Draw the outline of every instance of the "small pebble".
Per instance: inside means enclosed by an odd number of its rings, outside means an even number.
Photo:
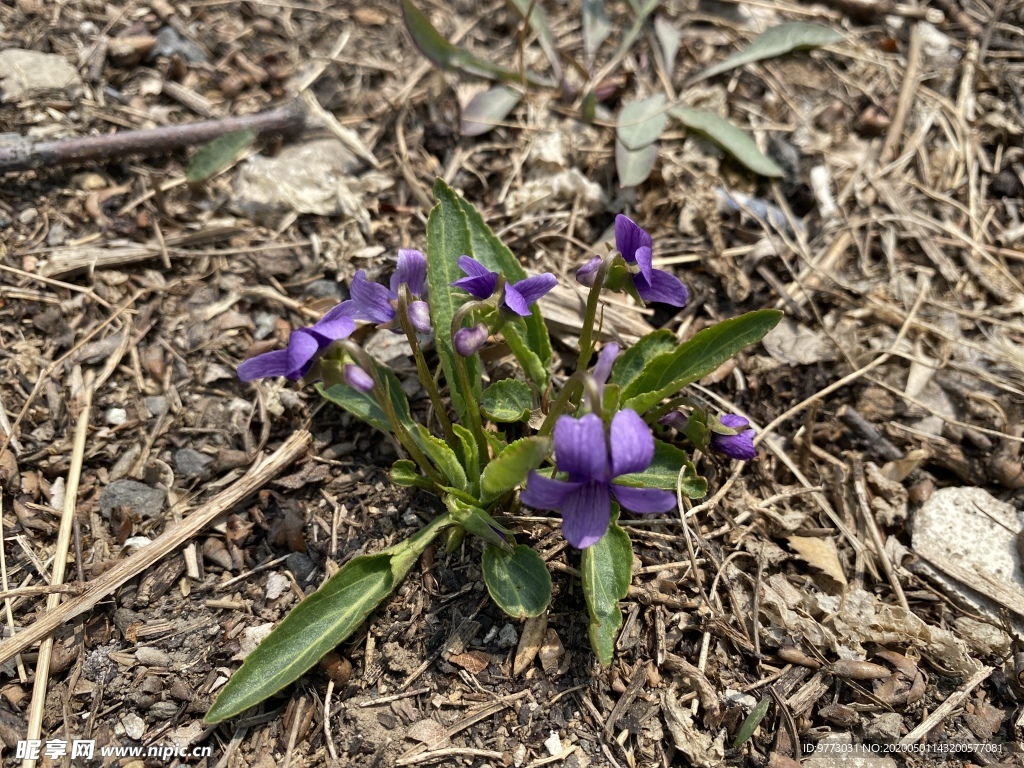
[[[145,404],[147,409],[154,418],[162,416],[168,412],[169,408],[169,404],[167,398],[162,396],[150,396],[145,398]]]
[[[134,480],[122,479],[111,483],[104,488],[100,496],[100,508],[104,517],[109,518],[114,509],[120,507],[127,507],[130,513],[145,518],[154,518],[162,511],[165,500],[165,493],[161,491]]]
[[[174,453],[174,460],[175,466],[180,474],[185,477],[200,477],[207,474],[209,465],[214,461],[214,458],[190,448],[183,448]]]
[[[105,415],[106,423],[112,426],[119,426],[123,424],[127,421],[127,414],[126,410],[119,408],[111,408]]]
[[[121,725],[123,726],[126,736],[131,739],[137,741],[141,740],[145,732],[145,722],[141,717],[134,713],[127,713],[121,720]]]
[[[18,217],[19,222],[24,225],[29,225],[33,223],[38,216],[38,211],[34,208],[30,207],[21,212]]]
[[[518,641],[518,634],[515,628],[512,624],[508,623],[503,626],[498,634],[498,646],[504,648],[508,648],[517,645]]]
[[[166,667],[168,668],[172,666],[172,659],[169,654],[155,647],[139,647],[135,653],[136,658],[140,663],[150,667]]]
[[[559,735],[556,731],[551,731],[549,737],[544,741],[544,745],[551,756],[555,756],[561,754],[562,748],[561,741]]]

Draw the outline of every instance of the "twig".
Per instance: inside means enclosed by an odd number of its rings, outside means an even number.
[[[901,585],[893,570],[892,564],[884,548],[880,532],[867,496],[863,462],[859,456],[855,456],[853,460],[853,476],[855,493],[862,516],[872,544],[882,568],[902,608],[909,612],[909,606]]]
[[[268,112],[252,115],[161,127],[147,130],[120,132],[106,135],[79,137],[34,143],[27,139],[6,145],[0,145],[0,173],[107,160],[132,155],[153,155],[207,142],[233,131],[254,130],[258,136],[291,134],[299,130],[305,121],[305,110],[301,102],[296,101],[287,106]]]
[[[59,605],[16,636],[0,642],[0,664],[46,637],[58,627],[89,610],[123,584],[190,540],[216,518],[256,491],[294,461],[305,449],[312,435],[306,430],[300,430],[287,439],[283,445],[264,461],[254,466],[241,478],[172,528],[125,560],[120,562],[90,583],[82,595]]]
[[[951,695],[915,728],[898,742],[901,745],[913,744],[919,741],[931,731],[936,725],[940,723],[962,703],[968,697],[975,687],[988,678],[994,672],[992,667],[982,666],[967,682],[962,688]]]
[[[50,584],[59,584],[63,582],[66,569],[83,463],[85,454],[95,378],[93,371],[87,371],[84,382],[79,378],[81,369],[76,369],[77,375],[71,376],[72,390],[79,382],[83,388],[75,394],[78,411],[71,460],[67,479],[65,496],[50,580]],[[39,649],[31,704],[29,714],[26,738],[30,740],[40,739],[45,707],[53,640],[49,633],[43,640]],[[55,612],[61,601],[61,594],[57,592],[48,595],[46,609],[48,614]],[[23,768],[32,768],[36,763],[36,758],[27,758],[22,762]]]

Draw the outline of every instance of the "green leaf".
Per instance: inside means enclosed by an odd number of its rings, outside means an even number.
[[[502,122],[522,99],[522,93],[505,85],[497,85],[474,96],[461,112],[459,134],[468,137],[480,136],[487,133]]]
[[[606,12],[603,0],[582,0],[582,25],[585,55],[587,62],[592,62],[597,50],[611,31],[611,23]]]
[[[190,159],[185,177],[189,184],[204,181],[232,166],[253,143],[256,136],[255,130],[247,129],[225,134],[200,147]]]
[[[510,423],[522,421],[528,418],[532,409],[532,395],[528,386],[522,382],[514,379],[504,379],[496,382],[483,391],[481,405],[483,413],[492,421],[504,423]]]
[[[548,23],[546,15],[539,0],[508,0],[523,19],[529,13],[528,23],[537,34],[539,44],[549,61],[556,80],[562,80],[563,73],[553,34]]]
[[[696,82],[746,64],[782,55],[795,50],[807,49],[829,44],[844,39],[843,34],[835,30],[818,25],[801,22],[793,22],[770,28],[760,35],[744,50],[734,54],[724,61],[706,68],[691,82]]]
[[[468,487],[466,472],[454,450],[444,441],[430,434],[428,430],[420,424],[416,424],[412,432],[419,448],[427,455],[446,481],[448,485],[462,491],[466,491]]]
[[[610,383],[617,384],[625,391],[647,364],[656,357],[675,349],[679,343],[675,335],[668,330],[662,329],[647,334],[641,338],[616,359],[610,378]]]
[[[528,275],[511,251],[493,232],[476,208],[448,187],[440,179],[435,184],[435,196],[439,185],[443,185],[457,201],[466,220],[473,249],[463,251],[456,255],[470,254],[491,271],[502,272],[508,282],[514,283],[525,279]],[[552,350],[549,335],[538,305],[534,304],[529,317],[523,318],[526,329],[525,338],[526,346],[540,361],[543,375],[540,381],[534,376],[540,372],[526,372],[542,391],[546,389],[552,360]],[[511,334],[518,331],[509,331],[507,322],[503,332],[511,347],[516,348]],[[463,276],[458,267],[455,279]]]
[[[237,715],[265,699],[300,677],[325,654],[352,634],[403,578],[440,529],[449,522],[448,515],[442,515],[409,539],[379,554],[359,556],[349,561],[315,593],[304,600],[261,642],[223,688],[205,718],[208,723],[217,723]]]
[[[464,296],[454,292],[450,284],[464,275],[457,264],[458,257],[472,253],[469,227],[458,197],[443,180],[437,179],[434,185],[434,194],[438,203],[430,212],[427,224],[427,275],[430,298],[429,302],[436,346],[453,404],[463,423],[468,423],[467,408],[476,406],[480,398],[479,364],[476,356],[464,358],[473,392],[463,393],[455,367],[457,363],[451,332],[452,319]]]
[[[397,485],[405,487],[425,485],[432,488],[432,483],[419,474],[417,466],[413,461],[405,459],[400,459],[394,463],[389,474],[392,481]]]
[[[372,391],[364,393],[346,384],[337,384],[327,387],[319,382],[315,386],[320,395],[365,422],[388,434],[392,434],[391,424]],[[414,423],[411,416],[408,400],[396,376],[388,367],[374,361],[381,381],[388,390],[398,419],[409,429],[413,429]]]
[[[617,137],[626,148],[632,150],[639,150],[653,143],[659,138],[667,123],[666,104],[667,100],[664,94],[658,94],[649,98],[624,104],[617,119]]]
[[[711,112],[680,106],[670,108],[669,113],[683,124],[687,129],[699,134],[724,150],[749,169],[754,172],[767,177],[778,178],[784,175],[782,169],[772,160],[763,154],[749,135],[728,121]]]
[[[615,478],[615,483],[635,487],[647,487],[675,491],[678,476],[681,469],[688,464],[692,467],[686,452],[666,442],[655,439],[655,449],[653,461],[644,472],[624,474]]]
[[[546,389],[549,379],[548,367],[544,363],[541,358],[530,346],[529,338],[531,329],[523,322],[523,318],[517,317],[502,324],[501,332],[517,360],[531,381],[541,390]],[[544,327],[542,341],[548,343],[547,351],[550,355],[550,346],[545,328]],[[539,312],[535,304],[531,311]]]
[[[680,33],[671,22],[660,16],[655,19],[654,25],[655,33],[661,49],[667,73],[670,77],[674,71],[674,65],[680,44]]]
[[[406,26],[416,46],[423,55],[437,67],[444,70],[503,82],[514,83],[521,82],[524,78],[529,82],[540,87],[553,87],[555,83],[527,72],[522,78],[518,73],[498,66],[476,56],[465,49],[455,46],[444,38],[433,26],[427,16],[420,11],[410,0],[402,0],[403,14]]]
[[[479,494],[480,462],[479,448],[476,443],[471,431],[459,424],[452,424],[453,431],[458,439],[455,449],[462,465],[465,469],[468,482],[468,492],[475,497]]]
[[[551,437],[532,436],[520,439],[510,444],[485,467],[481,480],[481,488],[485,499],[490,500],[515,487],[525,481],[530,471],[537,468],[549,454],[551,449]]]
[[[590,617],[589,634],[592,648],[603,666],[610,665],[614,652],[615,636],[622,623],[622,614],[617,602],[627,596],[632,576],[633,553],[631,543],[625,531],[617,525],[617,513],[613,518],[605,535],[596,543],[582,552],[581,567],[582,586]]]
[[[658,144],[651,144],[638,150],[631,150],[616,138],[615,147],[616,168],[620,186],[624,188],[634,187],[646,181],[652,171],[658,155]]]
[[[738,749],[751,737],[766,714],[772,699],[771,695],[766,695],[761,699],[741,725],[733,743],[733,748]]]
[[[642,414],[661,400],[711,372],[746,346],[756,342],[776,326],[782,317],[782,312],[775,310],[759,310],[723,321],[701,331],[672,351],[653,358],[622,393],[623,408],[631,408]]]
[[[551,577],[541,556],[527,545],[519,544],[510,553],[490,545],[485,548],[482,558],[482,568],[485,582],[492,599],[506,613],[513,618],[522,619],[538,616],[545,610],[550,602],[552,589]]]

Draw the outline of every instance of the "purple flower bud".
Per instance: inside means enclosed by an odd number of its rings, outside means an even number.
[[[345,365],[343,369],[343,377],[348,384],[358,391],[366,393],[371,392],[374,388],[374,380],[364,369],[357,365],[349,363]]]
[[[602,260],[600,256],[595,256],[578,269],[576,273],[576,278],[577,282],[587,287],[593,287],[597,273],[600,268]]]
[[[487,328],[482,323],[478,325],[459,329],[453,336],[453,346],[460,356],[467,357],[474,354],[483,346],[489,336]]]
[[[728,435],[712,432],[709,445],[710,449],[734,459],[748,461],[756,458],[757,452],[753,442],[755,432],[749,425],[747,419],[735,414],[725,414],[720,419],[721,425],[738,431],[737,435]]]

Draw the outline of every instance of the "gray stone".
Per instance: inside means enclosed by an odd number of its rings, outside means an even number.
[[[899,740],[902,721],[902,715],[896,711],[875,716],[864,725],[864,740],[871,743],[884,744],[894,743]]]
[[[504,648],[514,647],[518,642],[518,634],[513,624],[504,624],[498,634],[498,646]]]
[[[61,56],[35,51],[10,48],[0,52],[0,89],[3,102],[17,102],[22,100],[57,95],[62,95],[70,99],[75,99],[82,89],[82,82],[75,68]]]
[[[315,564],[306,554],[299,552],[293,552],[287,556],[285,563],[288,569],[300,584],[307,580],[315,568]]]
[[[147,409],[153,417],[159,417],[167,413],[169,409],[169,404],[167,398],[162,396],[150,396],[145,398],[145,404]]]
[[[173,28],[169,26],[165,26],[156,33],[156,41],[149,54],[150,60],[159,56],[165,56],[169,57],[176,54],[180,56],[190,63],[201,63],[207,60],[206,54],[199,46],[187,38],[183,37]]]
[[[138,648],[135,653],[137,660],[142,664],[148,667],[166,667],[168,668],[172,666],[172,657],[164,651],[154,647],[144,646]]]
[[[100,506],[103,516],[109,518],[113,510],[122,506],[127,507],[133,515],[138,515],[143,518],[151,518],[156,516],[162,511],[165,500],[165,493],[159,490],[130,479],[122,479],[114,482],[105,487],[100,496]]]
[[[174,453],[174,462],[177,469],[180,474],[185,477],[201,477],[209,474],[209,466],[215,459],[212,457],[190,448],[183,448]]]

